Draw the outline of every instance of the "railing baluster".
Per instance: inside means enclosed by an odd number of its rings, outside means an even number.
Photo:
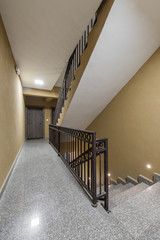
[[[78,65],[80,65],[80,54],[81,56],[80,51],[81,41],[79,39],[79,57],[78,55],[79,60]]]
[[[88,190],[90,187],[90,165],[89,152],[89,142],[88,144]]]
[[[74,79],[75,77],[76,65],[76,50],[75,48],[74,61]]]
[[[78,157],[77,152],[77,137],[75,137],[76,148],[75,151],[76,151],[75,158],[77,158]],[[77,164],[76,174],[78,175],[78,166]]]
[[[82,36],[82,40],[81,41],[82,46],[81,55],[83,52],[83,34]]]
[[[69,161],[70,164],[70,152],[71,154],[70,145],[70,135],[68,135],[69,147],[69,155],[68,153],[69,157],[68,155]]]
[[[94,133],[92,136],[92,164],[91,168],[92,174],[92,179],[91,177],[92,184],[93,200],[93,205],[94,207],[97,206],[96,191],[96,136]]]
[[[80,176],[80,164],[78,164],[78,176]],[[79,138],[77,139],[78,141],[78,159],[79,157]]]
[[[104,191],[106,192],[105,199],[104,207],[106,211],[109,211],[108,206],[108,139],[105,139],[104,144],[104,146],[106,150],[104,153]]]
[[[87,27],[87,38],[89,34],[89,24]]]
[[[76,70],[78,67],[79,60],[78,57],[78,45],[77,43],[76,52],[77,59]]]
[[[91,29],[93,26],[93,19],[91,19]]]
[[[73,163],[73,135],[71,135],[71,160]]]
[[[84,49],[85,49],[87,44],[86,43],[86,31],[84,31]]]
[[[102,187],[101,183],[102,185],[101,180],[101,152],[99,155],[99,169],[100,167],[99,172],[99,181],[100,191],[100,195],[102,192]]]
[[[85,162],[84,163],[84,181],[86,185],[86,160]],[[84,144],[84,152],[86,152],[85,145],[85,141]],[[85,160],[87,159],[86,158],[85,154],[84,153],[84,160]]]
[[[83,182],[83,176],[82,163],[82,138],[80,141],[80,151],[81,159],[80,157],[81,165],[81,179]]]

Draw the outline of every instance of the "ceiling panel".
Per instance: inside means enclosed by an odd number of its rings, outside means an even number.
[[[25,1],[21,0],[0,0],[0,6],[2,18],[4,23],[11,46],[15,60],[20,69],[21,73],[22,82],[25,87],[37,88],[34,83],[34,79],[44,79],[44,85],[38,88],[49,90],[51,90],[63,71],[70,56],[83,32],[96,11],[101,2],[101,0],[56,0],[29,0]]]

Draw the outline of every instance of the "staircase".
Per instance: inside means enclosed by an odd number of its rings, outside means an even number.
[[[123,225],[126,232],[126,239],[146,240],[149,239],[156,240],[160,239],[160,220],[159,216],[160,212],[160,182],[157,182],[150,186],[143,182],[141,182],[136,185],[132,183],[127,183],[124,185],[120,183],[116,185],[112,184],[109,187],[109,209],[112,211],[109,215],[112,220],[120,226],[119,231]],[[118,236],[117,229],[115,239],[121,239],[121,232],[119,232],[119,238]]]
[[[54,121],[54,125],[58,125],[61,126],[70,104],[78,86],[86,67],[94,49],[98,40],[106,20],[108,16],[112,6],[114,2],[114,0],[102,0],[101,3],[94,16],[85,30],[69,59],[68,63],[64,77],[61,90],[59,96],[55,111]]]
[[[96,133],[92,132],[73,129],[50,125],[50,136],[49,141],[51,145],[56,151],[76,179],[80,184],[92,201],[92,206],[96,207],[98,208],[92,208],[89,202],[87,202],[88,207],[83,210],[87,216],[91,216],[88,224],[90,225],[88,229],[92,226],[94,226],[96,236],[90,233],[93,229],[88,231],[90,238],[83,238],[86,239],[98,239],[95,237],[100,234],[100,239],[110,240],[114,239],[131,240],[140,240],[147,239],[156,240],[160,239],[160,231],[159,233],[160,221],[159,217],[160,211],[160,174],[155,173],[152,181],[139,174],[138,181],[128,176],[127,175],[126,182],[120,178],[117,179],[117,184],[112,178],[110,181],[111,183],[108,187],[107,166],[107,155],[108,150],[107,139],[102,139],[96,140]],[[82,201],[86,201],[86,194],[81,201],[83,209],[85,205]],[[82,191],[79,189],[75,189],[79,191]],[[78,209],[80,208],[76,203]]]

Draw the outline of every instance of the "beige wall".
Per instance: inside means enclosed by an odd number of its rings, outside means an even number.
[[[24,102],[21,83],[18,77],[15,72],[14,68],[15,64],[10,47],[4,28],[1,18],[0,19],[0,192],[2,187],[14,161],[20,149],[24,142],[25,137],[24,106]]]
[[[51,109],[47,109],[46,107],[45,112],[45,137],[48,138],[49,136],[49,125],[51,122]]]
[[[51,122],[51,109],[56,107],[57,100],[55,99],[54,98],[51,102],[47,102],[46,99],[47,98],[37,97],[25,96],[25,105],[28,106],[36,106],[43,107],[45,112],[45,120],[44,118],[45,124],[45,138],[48,138],[49,136],[49,125]],[[48,118],[48,122],[47,120]]]
[[[61,88],[59,87],[53,87],[52,91],[37,89],[35,89],[23,87],[23,94],[26,96],[30,96],[45,97],[50,99],[50,100],[54,99],[58,99],[60,91]]]
[[[156,172],[160,173],[160,48],[155,53],[120,92],[93,122],[87,129],[97,131],[97,138],[106,137],[109,139],[109,171],[115,180],[119,177],[125,178],[128,174],[129,175],[135,178],[140,174],[152,179],[153,173]],[[151,164],[153,169],[147,169],[145,164]]]

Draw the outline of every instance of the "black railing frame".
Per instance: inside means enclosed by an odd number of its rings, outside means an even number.
[[[50,124],[49,127],[50,132],[49,137],[49,141],[50,145],[54,148],[57,153],[61,158],[67,167],[71,172],[83,188],[88,195],[92,200],[92,206],[95,207],[97,206],[97,201],[99,200],[103,200],[104,202],[104,207],[107,212],[108,210],[108,139],[97,139],[96,141],[96,132],[77,130],[78,129],[73,129],[57,126]],[[76,159],[76,155],[75,154],[75,159],[73,159],[71,165],[64,157],[62,153],[61,155],[61,133],[64,133],[62,129],[66,130],[65,129],[77,131],[85,133],[89,133],[92,134],[92,149],[89,148],[89,152],[90,150],[92,151],[91,166],[91,188],[90,190],[85,183],[78,177],[75,170],[74,161]],[[96,157],[104,153],[104,192],[101,194],[97,194],[96,189],[97,191],[96,170],[96,164],[97,162]],[[54,145],[54,141],[52,131],[56,131],[57,133],[58,138],[57,143],[58,141],[58,146]],[[78,146],[79,148],[79,138],[75,135],[69,134],[69,136],[74,137],[72,138],[78,139]],[[81,155],[86,154],[84,148],[84,153],[81,153],[83,154]],[[101,146],[97,148],[100,144],[101,144]],[[81,160],[81,156],[77,156],[80,158]],[[68,155],[69,151],[68,153],[67,151],[67,157]],[[86,180],[89,181],[89,179]],[[101,190],[101,185],[100,188]]]
[[[88,40],[87,42],[87,40],[90,33],[97,21],[97,11],[93,19],[91,19],[90,23],[87,27],[79,41],[69,59],[68,63],[64,77],[61,90],[59,96],[56,106],[55,113],[54,124],[55,126],[58,122],[59,117],[61,112],[64,105],[64,103],[67,98],[67,94],[70,89],[71,82],[75,79],[75,73],[77,69],[80,65],[80,58],[82,54],[87,47]],[[70,73],[72,73],[72,77],[68,78]]]

